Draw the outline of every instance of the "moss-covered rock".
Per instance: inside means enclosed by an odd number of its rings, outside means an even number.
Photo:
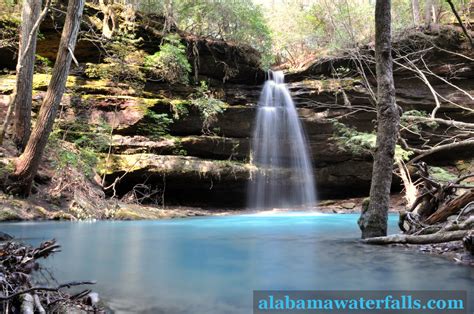
[[[252,165],[229,161],[205,160],[193,157],[181,156],[166,156],[150,154],[134,154],[132,155],[111,155],[102,159],[98,166],[98,172],[103,175],[111,175],[117,173],[131,173],[143,170],[148,172],[162,175],[195,176],[199,178],[212,177],[220,179],[226,178],[235,180],[242,179],[247,180],[251,172],[257,169]]]
[[[10,208],[2,208],[0,211],[0,221],[11,221],[22,220],[22,218],[19,213],[15,210]]]
[[[55,220],[64,220],[71,221],[78,220],[72,214],[64,212],[65,211],[59,210],[61,211],[54,212],[51,214],[50,219]]]
[[[124,209],[119,209],[119,210],[115,212],[115,213],[112,217],[114,218],[112,219],[123,220],[140,220],[145,219],[144,217],[133,211],[128,211]]]

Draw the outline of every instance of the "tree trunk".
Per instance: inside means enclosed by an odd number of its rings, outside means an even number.
[[[103,12],[104,16],[103,20],[102,35],[104,38],[111,39],[115,30],[116,26],[116,18],[115,13],[113,8],[114,0],[109,0],[107,1],[103,0],[99,0],[99,4],[102,12]]]
[[[68,6],[65,22],[55,64],[53,70],[51,80],[40,110],[37,121],[23,153],[16,161],[15,166],[15,171],[11,178],[12,182],[10,186],[10,190],[15,193],[26,196],[30,193],[32,183],[38,169],[41,159],[44,150],[55,119],[58,108],[65,89],[67,79],[79,30],[85,0],[70,0]]]
[[[425,26],[426,28],[430,28],[433,21],[433,0],[426,0],[425,3]]]
[[[363,211],[359,220],[359,225],[362,232],[362,238],[364,238],[387,235],[387,225],[388,211],[390,196],[390,190],[392,179],[392,172],[394,161],[395,148],[398,137],[399,124],[400,118],[399,111],[395,102],[395,92],[393,76],[393,68],[391,52],[391,0],[377,0],[375,14],[376,32],[375,47],[377,85],[377,132],[376,149],[374,160],[370,193],[370,200],[368,208]]]
[[[40,15],[42,3],[42,0],[24,0],[23,5],[19,55],[17,67],[16,90],[13,101],[15,115],[14,122],[14,135],[13,140],[20,149],[23,150],[27,142],[30,135],[31,123],[32,91],[36,45],[38,29],[34,30],[34,26]]]
[[[419,26],[420,16],[420,9],[419,0],[412,0],[412,8],[413,22],[415,27]]]

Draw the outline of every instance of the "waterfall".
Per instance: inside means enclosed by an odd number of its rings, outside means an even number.
[[[305,133],[299,120],[297,112],[289,91],[284,82],[284,75],[282,71],[269,72],[269,79],[265,82],[258,105],[258,109],[252,143],[251,161],[258,169],[254,174],[249,186],[248,197],[249,208],[285,208],[314,206],[316,202],[316,192],[312,166]]]

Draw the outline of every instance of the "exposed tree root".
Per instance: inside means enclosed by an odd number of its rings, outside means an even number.
[[[368,244],[386,245],[387,244],[414,244],[418,245],[429,244],[442,243],[454,241],[462,241],[465,248],[468,253],[473,254],[473,246],[474,216],[470,213],[474,208],[474,186],[465,183],[465,180],[474,176],[472,173],[463,176],[449,182],[442,182],[437,180],[430,175],[428,166],[422,162],[415,165],[418,169],[417,173],[419,177],[417,185],[416,198],[405,212],[400,213],[399,227],[406,234],[400,234],[366,239],[364,242]],[[407,180],[412,182],[406,170]]]
[[[446,203],[442,206],[425,220],[425,223],[432,224],[445,220],[448,217],[455,214],[461,210],[465,206],[474,200],[474,191],[469,191],[458,197]]]

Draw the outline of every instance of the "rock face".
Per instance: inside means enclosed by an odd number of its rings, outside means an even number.
[[[152,176],[156,183],[166,177],[168,201],[183,204],[192,204],[200,201],[204,204],[226,204],[245,205],[247,182],[252,179],[252,168],[249,163],[250,142],[261,85],[226,83],[220,87],[223,98],[228,104],[227,108],[209,128],[213,134],[203,132],[202,121],[198,113],[190,107],[189,114],[173,122],[169,130],[171,137],[150,141],[150,134],[142,133],[140,138],[134,137],[134,128],[129,121],[123,121],[123,126],[118,125],[114,152],[118,154],[131,153],[146,154],[146,163],[138,169],[132,171],[133,183],[143,181],[146,176]],[[308,135],[309,145],[312,152],[315,175],[320,197],[345,197],[353,195],[367,195],[371,180],[372,158],[370,154],[350,152],[342,148],[335,137],[333,119],[338,117],[341,122],[362,132],[372,132],[375,128],[374,122],[376,117],[372,98],[358,74],[354,73],[341,79],[330,78],[334,64],[350,66],[352,61],[342,58],[330,61],[319,61],[302,72],[288,75],[289,86],[298,107],[298,112]],[[447,84],[442,79],[432,79],[431,83],[441,96],[442,105],[436,116],[474,123],[474,117],[466,108],[474,109],[473,94],[474,64],[462,57],[441,51],[423,55],[430,70],[440,77],[446,77],[448,67],[460,75],[449,79],[455,86]],[[416,110],[430,113],[436,104],[429,88],[421,79],[400,69],[396,72],[397,102],[403,111]],[[464,42],[450,39],[447,43],[437,36],[429,35],[438,40],[437,45],[455,51],[463,51]],[[430,144],[438,143],[449,134],[453,134],[449,128],[438,126],[435,133],[440,135],[431,137]],[[158,106],[149,107],[159,113],[173,112],[173,105],[162,99]],[[171,175],[168,167],[162,165],[163,154],[172,157],[178,166],[174,167]],[[421,142],[420,136],[407,136],[410,145],[417,147]],[[124,171],[108,171],[107,177],[110,182]],[[212,170],[204,174],[194,168],[204,165]],[[444,165],[454,163],[452,156],[437,162]],[[448,66],[437,62],[439,57],[449,61]],[[127,181],[121,187],[125,191],[130,188],[131,183]],[[468,152],[466,158],[474,158],[474,152]],[[192,165],[190,169],[181,167],[182,163]],[[187,157],[176,156],[177,150]],[[331,68],[326,62],[334,62]],[[462,88],[466,92],[461,92],[457,87]],[[459,108],[460,103],[465,109]]]
[[[251,84],[261,83],[264,79],[264,73],[260,67],[260,54],[250,46],[236,45],[221,41],[195,37],[175,29],[180,36],[188,51],[190,62],[199,66],[192,71],[197,70],[197,74],[205,77],[224,82]],[[79,63],[100,63],[106,54],[101,50],[100,45],[94,42],[97,38],[90,39],[90,33],[101,34],[101,19],[103,14],[97,6],[88,2],[84,10],[84,16],[81,29],[85,35],[79,35],[74,54]],[[58,48],[61,34],[56,30],[61,29],[64,22],[64,15],[56,10],[45,18],[40,28],[41,37],[38,41],[37,48],[37,54],[54,62]],[[163,37],[163,16],[144,16],[138,13],[136,18],[137,26],[133,35],[144,40],[140,48],[151,55],[157,52]],[[0,70],[7,68],[13,70],[16,65],[16,52],[0,46]],[[54,4],[64,11],[63,4],[59,3]],[[8,22],[0,19],[0,26]]]
[[[107,123],[113,130],[110,154],[105,150],[98,172],[105,176],[107,186],[115,183],[115,191],[120,196],[130,192],[138,184],[152,185],[162,191],[166,204],[221,206],[245,206],[248,182],[257,170],[250,162],[251,139],[259,94],[264,76],[258,65],[258,55],[254,50],[190,37],[183,38],[189,43],[196,44],[200,52],[200,75],[212,82],[213,89],[227,104],[225,109],[210,126],[204,129],[201,115],[188,99],[193,89],[185,86],[174,86],[153,82],[147,83],[144,93],[138,95],[123,86],[109,82],[89,81],[78,76],[69,77],[68,91],[63,100],[62,119],[71,124],[78,119],[84,119],[91,124]],[[367,195],[371,181],[372,157],[367,153],[356,153],[342,148],[335,135],[333,118],[362,132],[374,132],[375,113],[373,100],[356,69],[355,62],[348,55],[339,58],[320,60],[302,71],[287,75],[288,84],[298,108],[298,113],[307,133],[320,198]],[[473,52],[463,48],[466,42],[457,37],[444,38],[440,35],[427,34],[430,40],[437,40],[436,45],[442,49],[429,49],[423,56],[429,70],[439,77],[430,76],[430,82],[440,95],[441,106],[436,116],[474,123],[474,62],[456,53],[462,53],[473,59]],[[398,105],[405,111],[414,110],[431,112],[435,106],[433,95],[425,83],[413,73],[399,67],[395,73]],[[434,145],[453,135],[462,136],[450,128],[439,126],[428,144]],[[36,101],[41,100],[47,85],[47,78],[36,76],[34,84]],[[13,82],[11,76],[0,77],[0,95],[10,93]],[[424,127],[419,135],[407,133],[408,144],[418,148],[423,142]],[[239,69],[238,75],[226,79],[226,70],[221,61]],[[454,164],[456,158],[451,155],[435,161],[441,164]],[[75,51],[80,62],[93,61],[87,53]],[[48,44],[54,45],[56,35],[45,32]],[[186,113],[176,118],[176,108],[186,108]],[[165,125],[156,115],[166,115],[170,121]],[[150,38],[157,38],[152,30],[143,28]],[[343,69],[345,74],[341,78],[335,69]],[[146,49],[157,49],[149,40]],[[288,179],[284,170],[280,170],[282,180]],[[446,84],[442,78],[448,78],[454,85]],[[467,152],[467,158],[474,158],[474,152]],[[368,80],[373,82],[374,78],[369,76]]]

